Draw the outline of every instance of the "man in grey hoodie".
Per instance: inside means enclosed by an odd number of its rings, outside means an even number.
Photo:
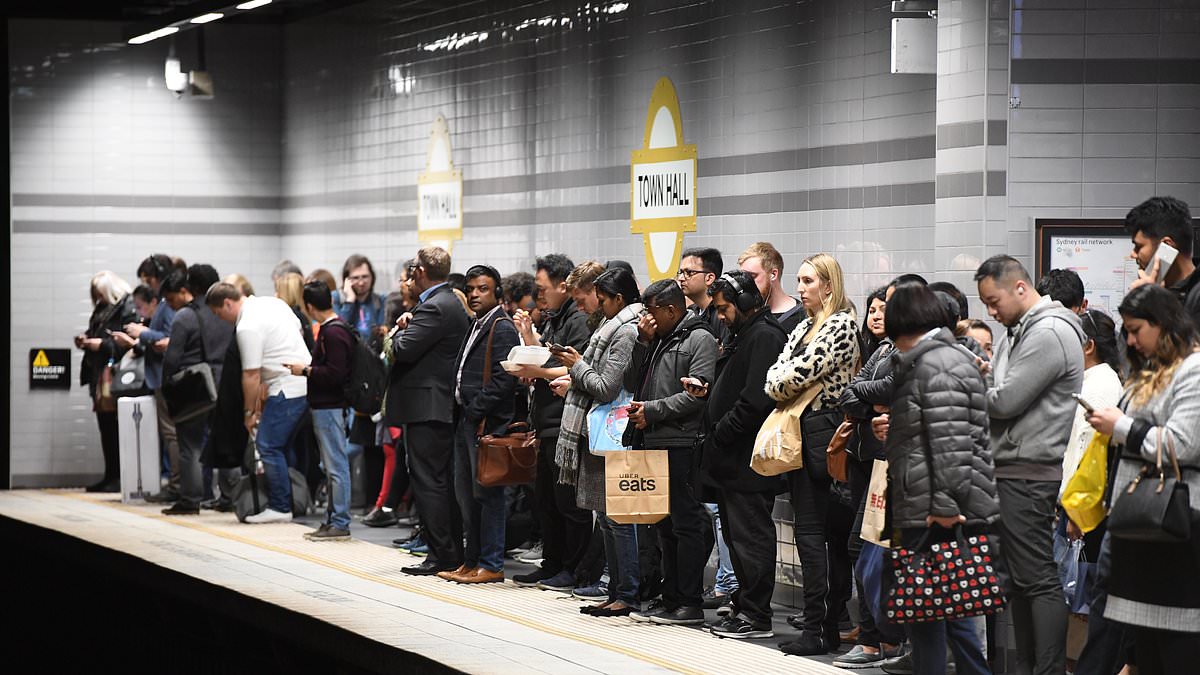
[[[707,321],[687,311],[683,292],[673,280],[663,280],[650,285],[643,294],[645,313],[638,325],[639,340],[634,348],[631,366],[638,372],[638,389],[630,406],[625,444],[637,449],[664,449],[668,451],[670,516],[656,525],[662,551],[662,599],[631,615],[635,621],[669,624],[698,624],[704,621],[702,594],[703,575],[708,553],[704,548],[704,528],[711,526],[709,517],[692,491],[694,445],[700,425],[704,402],[684,389],[683,379],[695,384],[707,384],[713,380],[718,346]]]
[[[1001,255],[987,259],[974,274],[981,300],[992,318],[1009,328],[998,344],[992,366],[993,382],[986,392],[991,442],[1001,514],[999,522],[1000,548],[1010,574],[1009,595],[1020,672],[1061,675],[1065,670],[1066,608],[1053,554],[1052,533],[1064,454],[1077,405],[1071,395],[1080,392],[1084,368],[1082,347],[1084,336],[1079,317],[1056,301],[1038,295],[1026,269],[1013,257]]]

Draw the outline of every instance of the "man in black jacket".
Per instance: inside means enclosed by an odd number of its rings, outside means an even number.
[[[526,378],[535,378],[531,416],[540,444],[535,495],[543,539],[543,560],[541,568],[529,574],[513,576],[513,582],[519,586],[537,586],[544,589],[570,592],[575,588],[576,572],[586,553],[592,534],[592,513],[577,507],[574,486],[557,483],[558,469],[554,459],[564,400],[550,389],[549,381],[567,373],[559,360],[552,356],[543,366],[523,368],[517,375]],[[537,258],[536,283],[539,301],[547,306],[544,333],[538,337],[528,313],[521,311],[515,318],[525,345],[552,344],[572,347],[583,354],[591,335],[586,323],[589,317],[578,309],[566,286],[566,279],[576,265],[564,255],[552,254]]]
[[[212,370],[214,384],[219,381],[226,351],[234,333],[233,326],[217,318],[201,298],[197,300],[192,291],[201,289],[189,288],[188,273],[178,270],[169,274],[161,285],[166,302],[176,311],[171,337],[163,362],[164,394],[174,418],[180,450],[180,500],[162,511],[167,515],[197,515],[203,498],[204,484],[201,459],[208,427],[208,410],[182,419],[183,413],[206,401],[182,400],[180,394],[173,394],[169,384],[176,373],[185,368],[207,362]]]
[[[774,586],[776,550],[772,513],[776,494],[787,487],[776,477],[765,477],[750,469],[750,457],[758,430],[775,406],[764,390],[765,375],[788,340],[786,333],[766,308],[761,294],[750,276],[740,270],[723,274],[710,287],[711,304],[732,335],[718,361],[715,382],[711,387],[692,387],[688,390],[695,395],[709,394],[702,421],[700,481],[719,490],[718,504],[724,523],[722,531],[739,586],[732,594],[733,613],[710,630],[715,636],[733,638],[764,638],[773,636],[771,602]]]
[[[495,269],[486,265],[475,265],[465,272],[468,302],[477,318],[460,348],[455,369],[456,426],[454,444],[455,490],[466,536],[464,563],[457,570],[439,573],[439,577],[462,583],[504,582],[503,561],[505,549],[506,504],[504,487],[482,487],[476,480],[478,438],[483,434],[505,432],[514,415],[516,379],[499,364],[519,341],[515,327],[502,306],[501,278]]]
[[[406,443],[414,498],[422,518],[429,555],[422,564],[402,568],[402,572],[415,575],[430,575],[459,568],[463,559],[461,518],[453,490],[453,388],[455,380],[455,358],[468,328],[469,319],[463,307],[446,282],[452,266],[449,253],[437,246],[420,249],[411,280],[419,294],[419,302],[405,328],[395,337],[392,347],[393,364],[389,383],[386,410],[387,424],[394,426],[407,425]]]
[[[1156,282],[1156,275],[1162,275],[1158,283],[1175,292],[1194,322],[1200,326],[1200,269],[1193,264],[1194,228],[1189,206],[1184,202],[1172,197],[1152,197],[1131,210],[1125,218],[1125,228],[1133,244],[1132,256],[1140,267],[1139,278],[1131,286],[1130,290],[1144,284]],[[1164,244],[1174,247],[1179,253],[1170,267],[1160,271],[1161,262],[1156,256],[1157,249]]]

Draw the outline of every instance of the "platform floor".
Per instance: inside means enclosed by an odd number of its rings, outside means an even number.
[[[594,618],[578,614],[582,602],[567,595],[519,588],[509,583],[467,587],[435,578],[403,576],[399,568],[421,560],[400,551],[361,540],[313,543],[300,536],[312,527],[301,524],[240,525],[231,514],[208,512],[188,517],[161,516],[161,506],[122,504],[116,495],[94,495],[76,491],[0,491],[0,515],[137,557],[170,570],[306,615],[392,647],[424,656],[453,668],[470,673],[628,673],[637,672],[830,674],[847,672],[817,660],[786,656],[773,647],[779,639],[753,642],[717,639],[701,628],[643,625],[624,618]]]

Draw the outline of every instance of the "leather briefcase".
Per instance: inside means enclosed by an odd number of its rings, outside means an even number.
[[[491,487],[534,483],[537,473],[538,453],[540,442],[525,423],[517,423],[509,426],[505,435],[486,435],[480,438],[478,446],[477,481],[482,487]]]

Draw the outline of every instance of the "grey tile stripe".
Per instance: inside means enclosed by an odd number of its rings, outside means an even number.
[[[731,215],[752,215],[772,213],[933,204],[935,200],[935,182],[914,183],[748,195],[701,198],[698,205],[700,217]],[[486,227],[509,227],[580,222],[629,221],[629,206],[627,202],[576,206],[468,212],[464,215],[467,229]],[[379,232],[393,230],[412,230],[416,228],[415,216],[372,218],[346,222],[326,221],[285,224],[281,226],[284,234],[321,234],[336,228],[350,229],[356,232]]]
[[[938,125],[936,135],[936,150],[964,147],[971,147],[984,145],[985,123],[981,120],[975,121]],[[988,120],[986,127],[986,145],[993,146],[1002,146],[1007,144],[1007,120]]]
[[[203,223],[83,221],[13,220],[12,231],[16,233],[51,233],[84,234],[99,232],[121,234],[167,234],[190,235],[200,234],[215,235],[262,235],[277,236],[283,233],[283,229],[278,222],[236,223]]]
[[[275,196],[174,196],[168,195],[40,194],[18,193],[13,195],[13,206],[66,207],[129,207],[152,208],[230,208],[279,210],[281,203],[280,197]]]
[[[985,180],[986,182],[986,196],[1006,196],[1007,177],[1005,171],[988,171],[985,178],[984,172],[971,172],[938,174],[936,178],[936,198],[968,197],[985,196]]]
[[[1011,84],[1053,84],[1057,83],[1090,84],[1200,84],[1200,59],[1131,58],[1127,59],[1012,59],[1010,73]]]

